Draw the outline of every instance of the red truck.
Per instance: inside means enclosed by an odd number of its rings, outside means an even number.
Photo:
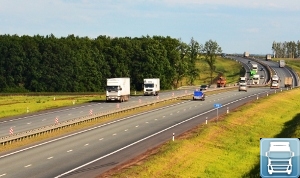
[[[225,78],[221,76],[221,78],[220,76],[218,80],[217,81],[217,87],[225,87],[226,85],[226,79]]]

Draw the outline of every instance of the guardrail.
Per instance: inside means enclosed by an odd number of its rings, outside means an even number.
[[[155,105],[156,103],[165,102],[169,100],[175,100],[192,95],[194,94],[192,93],[185,93],[185,94],[177,96],[175,96],[163,99],[158,99],[154,101],[142,103],[137,105],[133,106],[124,107],[105,112],[101,112],[96,114],[91,115],[73,119],[46,126],[45,126],[27,131],[21,132],[6,136],[0,138],[0,141],[1,145],[5,145],[10,144],[14,142],[23,140],[29,138],[35,137],[41,135],[53,132],[64,128],[73,126],[99,119],[112,116],[120,113],[127,112],[131,110],[134,110],[138,108],[151,105]]]
[[[163,99],[158,99],[154,101],[142,103],[137,105],[119,108],[120,109],[115,109],[110,111],[102,112],[95,114],[78,118],[72,119],[54,124],[22,132],[6,136],[0,138],[0,142],[3,146],[8,144],[12,144],[14,142],[21,141],[25,139],[31,138],[50,133],[57,131],[61,129],[78,125],[100,119],[108,117],[140,108],[145,106],[154,105],[157,103],[165,102],[171,100],[176,100],[185,97],[193,95],[193,92],[190,93],[186,90],[187,91],[183,94]],[[211,91],[220,90],[230,88],[235,88],[233,87],[227,87],[223,88],[218,88],[210,90]]]

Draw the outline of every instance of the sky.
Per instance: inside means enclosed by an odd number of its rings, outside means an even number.
[[[58,38],[65,37],[72,34],[76,36],[94,38],[103,35],[114,37],[124,37],[161,36],[168,36],[178,39],[188,44],[192,38],[203,45],[210,40],[216,41],[224,53],[242,53],[246,51],[252,54],[267,54],[272,53],[272,42],[278,42],[293,41],[297,42],[300,38],[300,0],[0,0],[0,35],[8,34],[11,35],[30,35],[28,36],[40,35],[44,36],[52,34]]]

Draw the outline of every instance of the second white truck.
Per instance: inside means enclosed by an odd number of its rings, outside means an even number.
[[[273,75],[271,79],[271,84],[270,88],[273,89],[278,89],[279,88],[279,84],[280,80],[278,76],[277,75]]]
[[[106,96],[106,101],[117,101],[121,102],[128,101],[130,96],[130,78],[109,78],[108,80],[107,78]]]
[[[144,95],[154,95],[154,96],[156,95],[157,96],[160,91],[160,79],[158,78],[148,78],[144,79]]]

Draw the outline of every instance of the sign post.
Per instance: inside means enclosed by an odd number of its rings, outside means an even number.
[[[216,103],[215,105],[214,103],[214,108],[216,108],[217,110],[217,122],[218,124],[218,108],[222,107],[222,105],[218,103]]]

